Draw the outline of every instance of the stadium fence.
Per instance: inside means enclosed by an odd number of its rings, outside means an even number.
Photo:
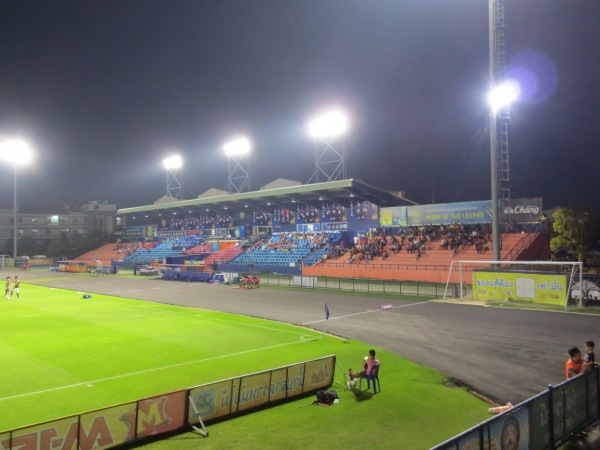
[[[596,368],[592,371],[554,386],[549,385],[547,390],[539,394],[435,447],[431,450],[490,449],[514,449],[553,450],[568,442],[575,436],[598,420],[600,408],[600,369]]]
[[[372,279],[317,277],[277,274],[259,274],[261,285],[266,285],[286,287],[291,287],[333,290],[366,293],[424,296],[433,297],[443,297],[446,286],[445,283],[387,280]],[[454,286],[450,294],[459,297],[458,286]],[[470,292],[470,287],[464,284],[464,289],[468,289],[468,292],[463,292],[463,295]]]

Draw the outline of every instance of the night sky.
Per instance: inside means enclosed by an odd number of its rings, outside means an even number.
[[[489,133],[486,94],[488,87],[488,2],[484,0],[99,0],[0,0],[0,136],[17,135],[27,138],[35,148],[35,162],[19,170],[19,203],[26,209],[107,199],[121,208],[150,204],[166,193],[166,173],[160,162],[175,149],[186,161],[182,174],[185,198],[193,198],[211,187],[226,188],[228,164],[221,145],[240,133],[248,135],[254,143],[251,165],[253,190],[279,177],[307,182],[314,171],[313,143],[307,132],[307,122],[315,113],[334,105],[348,111],[352,126],[345,140],[349,176],[386,189],[405,190],[407,197],[423,204],[490,199]],[[600,138],[600,2],[596,0],[506,0],[507,71],[522,83],[522,100],[513,106],[510,134],[511,197],[543,196],[544,207],[586,204],[599,208]],[[12,208],[12,168],[0,164],[0,207]]]

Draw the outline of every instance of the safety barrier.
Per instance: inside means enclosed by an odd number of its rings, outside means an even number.
[[[598,420],[600,408],[600,369],[597,369],[554,386],[549,385],[547,390],[500,414],[431,449],[434,450],[489,449],[514,449],[553,450],[566,443],[577,433],[588,427]]]
[[[336,355],[330,355],[325,357],[264,371],[232,378],[179,391],[117,405],[102,409],[0,433],[0,450],[42,450],[51,449],[70,450],[75,449],[84,450],[109,449],[196,425],[200,417],[204,422],[238,414],[313,392],[332,385],[336,364]]]

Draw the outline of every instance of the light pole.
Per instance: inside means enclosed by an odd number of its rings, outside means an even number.
[[[342,141],[337,149],[334,145],[334,140],[344,135],[349,130],[349,121],[346,114],[339,110],[332,110],[318,116],[308,124],[308,128],[310,135],[314,138],[315,162],[315,172],[313,175],[317,184],[321,181],[321,174],[324,178],[324,181],[333,181],[346,178],[346,167],[344,147]]]
[[[491,166],[491,184],[492,230],[492,241],[493,261],[501,261],[500,242],[499,217],[499,182],[498,177],[499,173],[498,166],[497,116],[500,109],[507,106],[519,97],[520,89],[517,83],[509,81],[499,85],[493,86],[489,94],[488,99],[490,107],[490,144]]]
[[[20,139],[12,139],[0,143],[0,157],[5,160],[13,164],[13,248],[13,254],[14,262],[16,265],[17,251],[17,231],[18,227],[17,222],[17,165],[21,165],[30,161],[32,156],[32,152],[28,143]]]

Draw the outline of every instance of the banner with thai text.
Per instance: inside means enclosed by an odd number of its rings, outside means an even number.
[[[555,274],[549,275],[508,272],[496,272],[474,271],[472,276],[473,280],[473,298],[477,300],[517,300],[548,304],[564,305],[566,301],[567,283],[566,275]]]
[[[187,413],[189,425],[195,425],[198,421],[198,414],[205,421],[265,405],[284,398],[289,398],[330,386],[333,380],[335,364],[335,354],[318,360],[305,362],[271,370],[197,387],[190,390],[191,403]]]

